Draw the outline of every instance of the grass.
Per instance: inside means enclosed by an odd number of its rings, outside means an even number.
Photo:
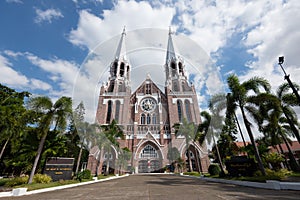
[[[16,188],[24,187],[28,188],[27,191],[30,191],[40,189],[55,187],[64,185],[80,183],[80,181],[78,180],[61,180],[59,181],[47,183],[40,183],[24,184],[13,187]],[[99,175],[97,178],[99,179],[97,180],[104,179],[115,176],[116,175],[111,174],[109,175]],[[92,181],[92,179],[82,179],[81,183],[82,182]]]
[[[290,176],[291,177],[300,177],[300,172],[292,172]]]
[[[0,181],[0,186],[4,186],[7,181],[11,179],[5,178],[1,178]]]
[[[15,188],[26,187],[27,189],[27,191],[35,190],[40,189],[48,188],[64,185],[78,183],[80,182],[76,180],[62,180],[60,181],[53,182],[47,183],[40,183],[24,184],[13,187]]]
[[[300,179],[300,173],[294,172],[284,175],[276,173],[272,173],[266,176],[262,176],[244,177],[228,177],[230,176],[221,177],[218,175],[211,176],[209,173],[202,174],[205,176],[203,177],[216,178],[220,178],[230,180],[244,181],[259,182],[265,182],[268,180],[274,180],[283,181],[290,177],[299,177]],[[201,175],[197,172],[186,172],[183,174],[187,175],[199,177]]]

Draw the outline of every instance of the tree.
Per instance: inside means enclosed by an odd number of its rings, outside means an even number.
[[[233,156],[237,154],[238,150],[238,147],[234,141],[236,140],[236,138],[232,132],[231,133],[232,129],[230,126],[232,122],[229,123],[225,118],[225,123],[223,126],[222,131],[220,135],[220,137],[217,143],[219,149],[222,149],[222,151],[220,151],[220,156],[223,162],[228,156]]]
[[[233,129],[235,129],[238,127],[243,143],[243,144],[245,148],[246,144],[243,133],[242,132],[241,127],[236,114],[235,112],[237,108],[237,104],[236,103],[232,103],[233,101],[231,99],[231,93],[227,93],[226,98],[226,115],[225,124],[227,119],[229,123],[232,124],[231,127]],[[235,124],[234,122],[235,120]],[[237,124],[237,127],[236,126]]]
[[[168,150],[167,157],[171,163],[175,161],[180,157],[180,153],[178,149],[175,147],[170,147]]]
[[[28,107],[29,109],[38,113],[39,117],[37,123],[37,129],[41,132],[41,136],[35,159],[33,165],[31,173],[29,179],[28,184],[32,183],[33,177],[35,173],[37,165],[41,156],[48,132],[50,131],[52,124],[54,126],[52,131],[64,131],[66,127],[67,123],[67,118],[71,115],[72,111],[72,103],[71,98],[67,97],[62,97],[58,99],[54,104],[49,97],[44,97],[40,96],[40,97],[31,98],[28,102]]]
[[[216,135],[216,133],[220,133],[220,130],[222,126],[222,117],[218,115],[217,111],[221,111],[218,109],[214,109],[214,106],[210,100],[210,109],[213,113],[212,115],[205,111],[203,111],[200,113],[202,117],[204,117],[202,128],[205,132],[205,138],[206,138],[208,143],[211,144],[212,141],[213,143],[217,153],[217,159],[219,163],[222,172],[224,175],[224,166],[221,158],[220,153],[218,146],[218,145],[215,139]]]
[[[86,142],[89,147],[95,147],[95,145],[98,149],[98,152],[96,156],[97,163],[96,170],[96,176],[98,176],[99,167],[102,171],[102,162],[104,154],[104,147],[108,145],[106,144],[110,144],[109,140],[107,138],[103,132],[102,128],[99,124],[93,123],[95,124],[88,124],[87,122],[86,140]]]
[[[299,126],[299,125],[296,113],[295,112],[292,108],[292,106],[294,106],[298,105],[298,102],[296,97],[294,93],[290,93],[289,91],[290,89],[290,85],[287,83],[283,83],[285,84],[280,85],[277,90],[276,93],[277,98],[281,101],[281,105],[282,111],[286,118],[291,129],[291,130],[298,141],[299,144],[300,142],[300,136],[299,131],[295,125],[295,124]],[[298,89],[299,91],[300,87],[300,86],[294,83],[293,82],[294,87]]]
[[[193,142],[196,136],[196,128],[193,122],[189,123],[188,122],[185,118],[184,118],[181,124],[174,124],[175,132],[176,136],[180,136],[178,135],[184,136],[186,145],[187,156],[188,158],[189,169],[191,172],[193,171],[191,158],[190,149],[190,143]]]
[[[26,118],[23,117],[26,115],[26,110],[24,106],[24,98],[29,97],[30,93],[26,92],[16,92],[15,90],[0,84],[0,127],[1,133],[0,144],[2,144],[0,155],[0,160],[1,160],[5,150],[10,140],[19,136],[22,132],[26,126]]]
[[[121,174],[122,170],[123,169],[127,169],[128,165],[128,161],[131,159],[132,155],[131,151],[126,147],[124,148],[122,148],[119,152],[117,163],[117,164],[119,167],[118,173]]]
[[[87,129],[89,124],[86,122],[84,122],[84,118],[85,110],[83,102],[80,102],[78,106],[76,108],[73,113],[74,130],[75,134],[79,137],[79,148],[80,148],[77,160],[77,163],[75,173],[76,174],[78,173],[81,159],[84,146],[84,137],[85,139]]]
[[[106,145],[105,144],[107,151],[108,156],[107,161],[106,172],[108,175],[109,171],[109,166],[110,168],[109,161],[109,155],[111,154],[111,150],[113,146],[118,147],[119,147],[119,142],[117,141],[117,137],[118,138],[124,139],[124,134],[121,128],[114,119],[111,123],[107,125],[101,125],[103,132],[109,141],[111,143],[105,143]]]
[[[291,136],[293,132],[291,127],[288,122],[290,118],[288,120],[284,114],[283,107],[280,100],[277,96],[270,94],[265,94],[263,93],[256,96],[251,97],[247,100],[258,107],[256,110],[252,106],[251,111],[256,120],[259,126],[260,131],[264,133],[265,137],[270,138],[270,142],[272,146],[275,146],[283,141],[286,145],[288,149],[290,158],[292,165],[293,171],[299,171],[300,168],[292,152],[288,141],[288,137]]]
[[[251,123],[248,119],[246,115],[246,110],[248,110],[248,106],[247,105],[250,91],[254,92],[254,96],[256,93],[256,95],[260,93],[260,89],[263,88],[267,94],[270,90],[270,85],[267,80],[259,77],[254,77],[248,80],[241,83],[236,75],[230,75],[227,79],[228,86],[231,92],[231,96],[230,100],[232,104],[236,104],[239,107],[242,114],[243,121],[252,144],[253,145],[255,157],[258,163],[259,168],[263,175],[266,175],[265,169],[263,165],[262,160],[257,147],[251,128]]]

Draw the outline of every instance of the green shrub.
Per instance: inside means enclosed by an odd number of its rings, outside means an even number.
[[[0,178],[0,186],[4,186],[6,183],[7,182],[10,180],[7,178]]]
[[[78,173],[77,175],[77,179],[81,181],[83,179],[92,179],[91,171],[86,169],[86,170],[83,171]]]
[[[258,177],[262,176],[262,172],[260,170],[256,170],[258,171],[255,171],[253,175],[254,177]]]
[[[277,171],[272,170],[268,169],[266,169],[267,179],[270,180],[281,180],[285,178],[289,175],[291,174],[291,172],[285,169],[281,169]]]
[[[199,172],[194,172],[196,171],[192,172],[184,172],[184,175],[196,176],[200,176]]]
[[[45,174],[35,174],[33,178],[33,183],[50,183],[52,180],[53,179],[49,176]]]
[[[263,157],[267,163],[270,163],[274,170],[277,171],[281,169],[281,165],[280,165],[284,160],[284,159],[283,155],[275,152],[271,153],[270,153],[263,155]]]
[[[214,176],[215,175],[219,175],[221,171],[221,170],[218,164],[211,164],[208,169],[208,171],[210,174],[210,175]]]
[[[28,181],[29,177],[28,176],[25,176],[21,177],[16,177],[7,181],[5,184],[5,186],[9,187],[13,187],[19,185],[26,184]]]
[[[266,170],[265,168],[266,174],[265,179],[268,180],[281,180],[288,176],[289,175],[291,175],[291,172],[286,169],[281,169],[277,171],[272,170],[267,168]],[[257,177],[262,177],[262,173],[260,171],[256,171],[254,175]]]

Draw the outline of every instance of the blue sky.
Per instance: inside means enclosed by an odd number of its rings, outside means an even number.
[[[193,79],[194,83],[200,85],[198,89],[206,94],[198,94],[204,110],[206,96],[224,89],[222,83],[230,73],[236,73],[242,81],[254,76],[262,76],[268,79],[272,85],[274,90],[283,82],[283,75],[277,64],[278,56],[284,55],[286,59],[284,65],[292,80],[299,83],[300,71],[299,63],[300,25],[300,2],[296,0],[264,0],[256,1],[234,0],[184,0],[180,1],[166,0],[143,1],[75,0],[39,0],[1,0],[0,5],[0,82],[19,91],[25,90],[38,95],[47,95],[54,99],[58,98],[63,95],[73,96],[74,88],[74,79],[83,80],[77,72],[89,66],[82,64],[88,60],[91,51],[109,44],[114,52],[116,47],[114,42],[118,40],[124,25],[129,33],[138,30],[151,28],[168,31],[170,25],[176,36],[182,36],[195,43],[213,60],[215,72],[219,75],[212,79]],[[80,87],[78,92],[82,92],[83,96],[89,96],[87,91],[94,93],[92,96],[98,93],[99,85],[92,87]],[[94,103],[92,101],[88,115],[92,116]],[[207,88],[203,89],[204,84]]]

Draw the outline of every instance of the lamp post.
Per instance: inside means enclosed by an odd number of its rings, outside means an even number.
[[[290,75],[287,74],[282,65],[284,62],[284,56],[280,56],[282,57],[279,57],[279,63],[278,63],[280,66],[282,70],[283,71],[285,76],[283,77],[285,78],[292,89],[294,94],[295,94],[298,100],[299,106],[300,104],[300,97],[297,90],[294,86],[289,77]]]

